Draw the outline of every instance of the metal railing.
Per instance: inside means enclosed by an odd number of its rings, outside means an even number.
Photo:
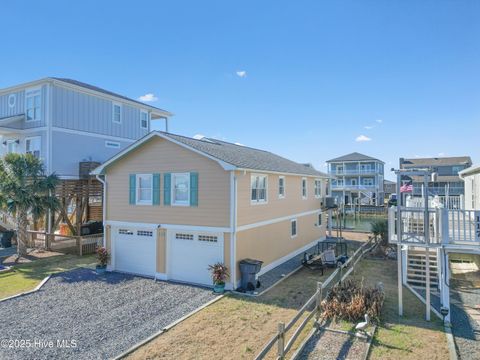
[[[277,334],[266,343],[260,352],[256,355],[255,360],[260,360],[265,358],[271,351],[275,344],[277,344],[277,359],[281,360],[285,359],[285,355],[291,350],[295,342],[312,318],[315,317],[315,321],[318,322],[321,316],[322,311],[321,306],[322,301],[333,286],[342,281],[352,272],[365,253],[371,250],[376,245],[371,238],[370,240],[355,251],[355,252],[342,267],[337,268],[324,282],[318,282],[316,291],[304,305],[300,309],[297,313],[287,324],[283,323],[278,324]],[[289,339],[286,338],[286,333],[294,328],[298,324]],[[303,316],[307,311],[311,311],[305,317]]]
[[[376,190],[377,186],[375,185],[368,185],[350,184],[332,184],[332,190],[341,189],[349,189],[360,190],[369,191]]]

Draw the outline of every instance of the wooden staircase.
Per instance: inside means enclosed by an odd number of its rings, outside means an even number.
[[[426,267],[425,250],[421,250],[409,249],[408,253],[407,262],[407,283],[413,287],[421,288],[425,288],[426,282]],[[435,251],[430,251],[429,257],[430,263],[430,286],[432,290],[438,288],[438,276],[437,257]]]

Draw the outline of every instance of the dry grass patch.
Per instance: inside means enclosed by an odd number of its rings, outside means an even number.
[[[278,322],[287,322],[295,315],[297,311],[315,292],[317,281],[325,280],[332,270],[327,270],[322,278],[318,272],[302,269],[279,284],[264,295],[254,298],[232,295],[227,296],[181,323],[131,354],[128,359],[168,359],[172,358],[185,359],[251,359],[260,351],[268,340],[277,333]],[[298,345],[310,330],[311,324],[305,328],[296,344]],[[272,359],[275,353],[275,349],[271,353]]]
[[[430,322],[425,321],[425,306],[408,290],[404,288],[404,317],[398,316],[397,262],[386,260],[365,260],[360,263],[359,269],[354,276],[359,279],[364,278],[365,284],[374,285],[378,282],[382,282],[385,287],[385,302],[381,314],[381,320],[372,344],[370,359],[380,359],[384,360],[395,359],[448,359],[449,355],[446,340],[441,321],[432,313]]]

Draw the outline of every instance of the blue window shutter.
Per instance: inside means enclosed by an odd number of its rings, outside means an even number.
[[[171,174],[169,173],[165,173],[164,176],[164,205],[168,205],[167,206],[171,205]]]
[[[129,204],[134,205],[136,204],[136,174],[130,174],[129,181]]]
[[[191,172],[190,175],[190,206],[198,206],[198,173],[196,172]]]
[[[152,195],[152,200],[153,205],[160,205],[160,174],[156,173],[152,175],[153,180],[152,185],[153,190]]]

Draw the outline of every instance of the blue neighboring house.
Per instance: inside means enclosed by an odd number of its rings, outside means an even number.
[[[55,173],[63,179],[79,179],[79,163],[86,161],[102,163],[150,132],[150,122],[156,120],[164,121],[168,132],[168,119],[172,114],[166,111],[104,89],[72,79],[50,77],[39,80],[0,89],[0,134],[1,138],[0,156],[10,152],[30,153],[42,159],[48,173]]]
[[[328,173],[335,178],[331,183],[331,194],[336,199],[338,204],[353,205],[351,204],[372,205],[383,205],[384,201],[384,162],[378,159],[356,152],[348,154],[327,161],[328,167]]]

